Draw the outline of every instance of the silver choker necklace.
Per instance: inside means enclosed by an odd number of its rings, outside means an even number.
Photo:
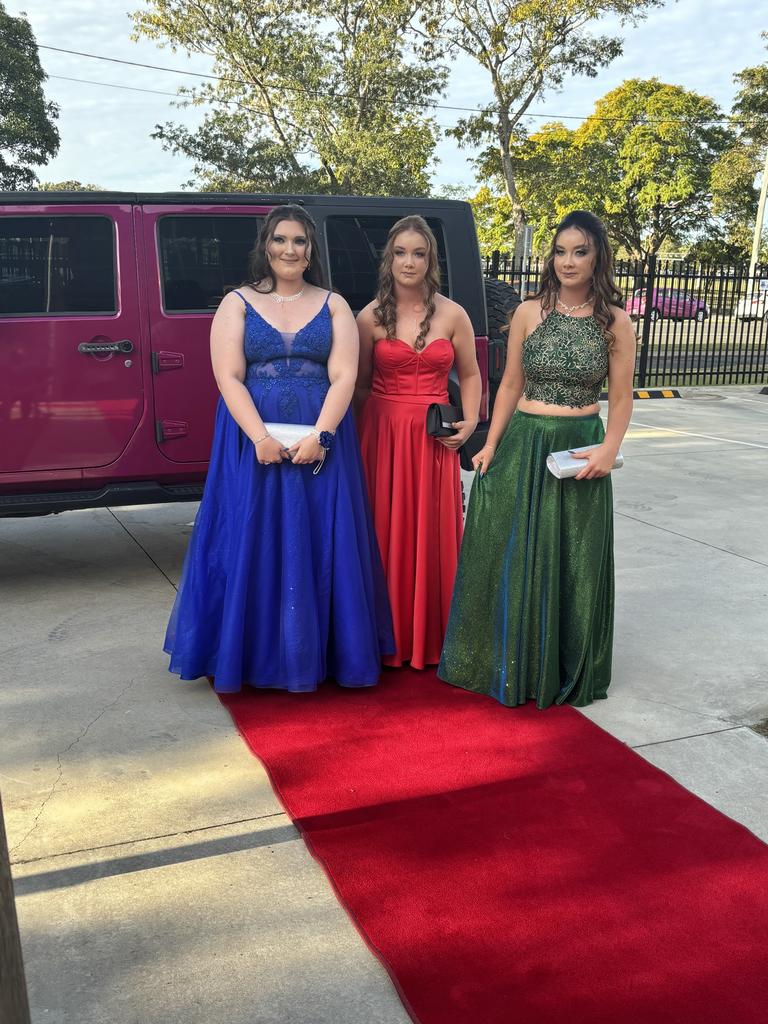
[[[566,314],[569,315],[578,310],[585,308],[591,304],[593,300],[591,298],[580,304],[569,306],[564,303],[562,299],[558,295],[557,304],[562,307]]]
[[[269,293],[276,303],[282,304],[295,301],[302,297],[305,290],[303,287],[301,290],[294,294],[287,296],[283,296],[274,291]]]

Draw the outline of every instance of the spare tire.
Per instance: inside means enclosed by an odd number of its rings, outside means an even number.
[[[484,278],[486,300],[489,343],[489,383],[492,401],[503,373],[505,363],[507,336],[505,329],[513,312],[521,302],[518,292],[506,282],[495,278]]]

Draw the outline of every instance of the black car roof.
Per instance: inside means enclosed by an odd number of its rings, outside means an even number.
[[[30,205],[38,203],[55,204],[110,204],[227,205],[269,205],[293,203],[309,207],[322,205],[350,209],[375,206],[384,209],[399,209],[406,205],[411,209],[415,206],[426,209],[434,209],[466,206],[466,201],[437,198],[403,197],[268,194],[258,193],[154,192],[36,191],[18,192],[0,191],[0,205]]]

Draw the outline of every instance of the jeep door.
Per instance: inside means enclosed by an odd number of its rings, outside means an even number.
[[[140,423],[144,404],[136,265],[131,206],[99,203],[44,205],[0,205],[0,434],[3,438],[0,460],[2,474],[105,467],[119,459]]]
[[[143,205],[140,216],[145,256],[156,442],[166,459],[178,463],[208,462],[218,393],[211,368],[209,343],[211,320],[221,300],[228,291],[239,286],[247,276],[248,257],[267,207],[191,204],[180,205]]]

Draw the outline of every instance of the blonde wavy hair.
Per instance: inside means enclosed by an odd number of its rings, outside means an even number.
[[[375,297],[374,322],[383,327],[388,338],[395,338],[397,329],[397,304],[394,291],[395,285],[392,269],[396,239],[399,234],[408,231],[413,231],[422,235],[427,243],[428,253],[428,267],[423,283],[423,300],[426,314],[420,324],[415,343],[416,350],[424,349],[426,340],[436,308],[435,297],[440,288],[440,273],[436,239],[425,219],[418,215],[409,215],[397,221],[390,229],[380,263],[378,289]]]

